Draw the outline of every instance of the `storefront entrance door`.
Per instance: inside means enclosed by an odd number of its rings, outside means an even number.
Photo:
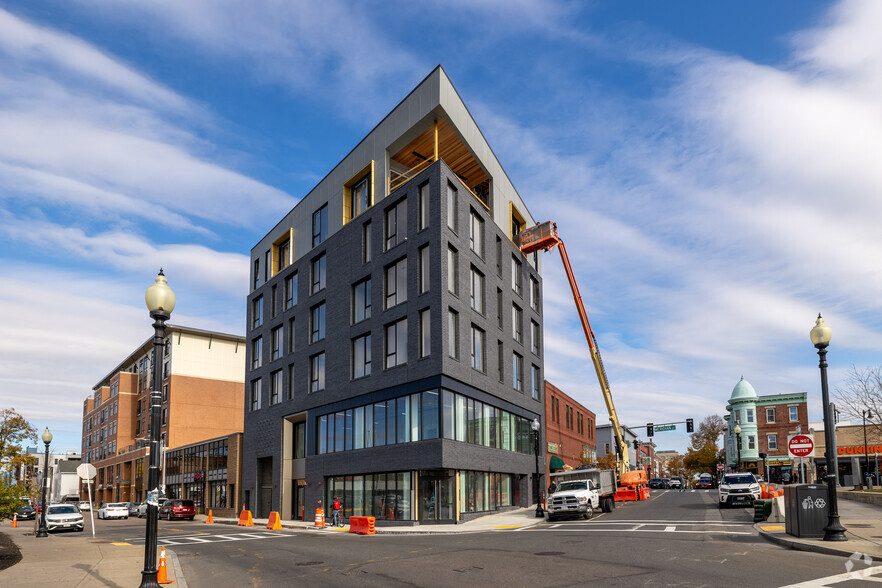
[[[452,522],[455,518],[455,478],[452,472],[443,469],[442,471],[420,471],[419,476],[419,520],[423,522]]]

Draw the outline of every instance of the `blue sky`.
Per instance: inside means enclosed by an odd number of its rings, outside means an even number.
[[[39,428],[52,427],[58,449],[80,449],[81,405],[93,386],[152,332],[142,296],[161,265],[178,296],[174,323],[243,334],[249,249],[438,63],[442,64],[536,219],[555,220],[568,248],[603,356],[620,418],[633,426],[721,414],[732,389],[743,374],[761,394],[808,391],[811,420],[821,420],[817,357],[807,335],[820,311],[832,329],[830,386],[841,386],[848,367],[878,365],[882,343],[882,229],[882,35],[882,2],[534,2],[530,0],[447,0],[443,2],[154,1],[69,0],[0,2],[0,299],[4,328],[0,351],[0,405],[16,407]],[[563,271],[555,253],[545,261],[546,378],[607,420]],[[688,437],[680,431],[654,437],[660,448],[685,449]]]

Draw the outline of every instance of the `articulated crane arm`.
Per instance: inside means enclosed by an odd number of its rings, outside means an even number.
[[[615,434],[617,444],[622,456],[618,473],[623,474],[630,469],[628,452],[614,405],[607,377],[597,345],[596,339],[588,319],[575,277],[573,273],[564,242],[557,236],[557,228],[555,223],[549,221],[524,230],[519,234],[520,246],[521,251],[526,254],[532,253],[541,249],[547,252],[557,247],[571,287],[572,292],[579,316],[590,350],[590,354],[597,376]]]

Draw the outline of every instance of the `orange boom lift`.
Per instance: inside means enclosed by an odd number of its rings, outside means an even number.
[[[628,486],[637,487],[641,482],[645,484],[645,471],[629,472],[630,467],[628,454],[613,401],[607,377],[597,345],[595,336],[589,322],[564,244],[558,235],[556,223],[549,221],[519,232],[520,249],[525,255],[540,250],[548,252],[557,247],[567,275],[580,319],[590,350],[590,354],[600,385],[622,458],[619,464],[620,484]],[[643,473],[642,479],[638,473]]]

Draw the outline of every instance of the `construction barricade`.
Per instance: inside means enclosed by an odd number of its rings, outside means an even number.
[[[350,527],[349,532],[352,533],[367,535],[371,535],[376,534],[375,527],[375,517],[371,516],[350,516],[349,521]]]
[[[273,510],[270,514],[266,528],[269,530],[282,530],[279,513]]]
[[[245,526],[249,527],[254,526],[252,517],[251,512],[247,510],[243,510],[239,517],[238,526]]]
[[[324,512],[323,508],[319,507],[320,508],[316,508],[315,517],[315,527],[323,528],[325,527]]]

